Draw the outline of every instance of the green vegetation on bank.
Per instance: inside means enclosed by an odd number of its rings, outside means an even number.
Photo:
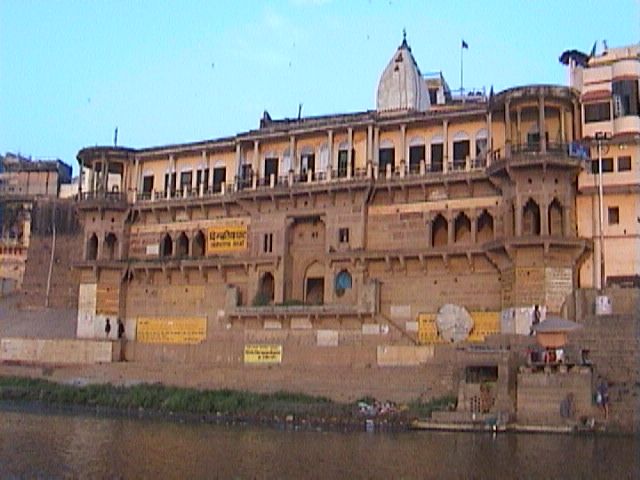
[[[326,398],[286,392],[280,392],[265,394],[231,390],[202,390],[164,386],[160,384],[144,384],[129,386],[115,386],[107,384],[92,384],[81,386],[55,383],[46,380],[16,377],[0,377],[0,400],[7,401],[41,402],[48,405],[67,405],[87,407],[100,407],[122,411],[143,410],[161,413],[170,413],[207,416],[211,415],[268,417],[293,415],[314,418],[338,418],[345,420],[360,416],[356,405],[333,402]],[[437,409],[446,408],[451,401],[449,397],[425,402],[411,402],[402,413],[405,418],[422,417]]]

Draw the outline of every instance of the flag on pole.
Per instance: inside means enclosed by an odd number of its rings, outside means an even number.
[[[461,44],[461,48],[464,49],[468,49],[469,47],[465,40],[463,39]]]

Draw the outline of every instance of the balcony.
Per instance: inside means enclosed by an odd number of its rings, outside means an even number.
[[[505,169],[523,167],[539,166],[545,169],[549,167],[569,167],[579,169],[582,165],[586,150],[576,143],[552,142],[546,142],[546,151],[542,151],[542,145],[538,142],[530,142],[522,144],[516,144],[508,145],[499,151],[494,152],[494,160],[487,169],[490,174],[495,174]]]

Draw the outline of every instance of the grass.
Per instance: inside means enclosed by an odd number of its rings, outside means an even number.
[[[236,417],[282,417],[292,414],[298,417],[342,419],[344,421],[359,421],[356,404],[336,403],[325,397],[320,397],[282,391],[268,394],[264,394],[224,389],[220,390],[201,390],[165,386],[158,384],[143,384],[127,387],[102,384],[79,386],[55,383],[46,380],[17,377],[0,377],[0,400],[9,401],[39,402],[49,405],[67,405],[87,407],[101,407],[122,411],[137,411],[141,409],[154,412],[193,415],[222,415]],[[455,398],[445,397],[425,402],[416,401],[409,403],[402,413],[402,419],[408,419],[429,416],[432,411],[447,408]]]

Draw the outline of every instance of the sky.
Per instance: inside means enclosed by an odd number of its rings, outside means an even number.
[[[500,90],[520,85],[539,83],[566,84],[566,69],[557,60],[562,51],[575,48],[588,53],[595,41],[606,40],[610,48],[640,42],[640,0],[469,1],[351,0],[195,1],[99,0],[0,0],[0,152],[12,152],[36,158],[59,158],[77,168],[76,154],[82,147],[114,144],[114,129],[118,128],[118,145],[136,148],[213,139],[257,128],[264,109],[274,118],[296,117],[301,103],[303,116],[362,111],[375,108],[375,95],[380,75],[402,39],[403,28],[422,73],[441,71],[452,89],[460,88],[460,59],[462,38],[470,46],[464,53],[464,88]]]

